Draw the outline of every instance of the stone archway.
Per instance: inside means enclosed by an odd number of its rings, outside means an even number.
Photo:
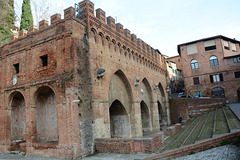
[[[109,107],[110,119],[110,124],[111,138],[125,138],[129,137],[130,133],[130,129],[129,118],[125,109],[121,102],[117,100],[115,100],[112,104],[110,108]]]
[[[158,88],[156,89],[157,97],[158,108],[159,118],[160,125],[166,125],[167,123],[167,118],[168,120],[167,113],[166,99],[165,95],[164,90],[160,82],[158,85]]]
[[[56,98],[55,94],[51,88],[47,87],[42,87],[38,89],[35,95],[36,111],[37,135],[37,141],[40,142],[58,142],[58,128],[57,113],[56,102]]]
[[[23,95],[19,92],[15,92],[10,95],[11,117],[11,141],[17,142],[26,141],[26,120],[25,105],[25,101]]]
[[[149,110],[145,102],[143,101],[141,101],[140,105],[141,109],[141,113],[142,127],[143,135],[146,135],[144,134],[150,131],[150,117]]]
[[[132,95],[131,88],[129,82],[124,73],[120,70],[117,70],[112,77],[109,88],[108,99],[109,97],[109,104],[111,104],[110,109],[109,107],[110,123],[110,129],[111,137],[116,138],[128,138],[132,137],[131,132],[133,127],[129,124],[135,125],[131,123],[131,118],[132,105],[131,103],[132,99]],[[120,119],[118,123],[116,119]],[[122,125],[127,125],[125,126],[120,126]],[[117,129],[115,128],[118,127]]]
[[[147,79],[145,77],[142,81],[140,89],[141,99],[140,108],[141,106],[141,114],[144,114],[146,115],[141,115],[142,121],[142,129],[144,136],[146,133],[147,132],[152,131],[153,127],[152,125],[153,123],[153,113],[152,92],[150,85]],[[144,117],[147,116],[147,121],[143,121],[143,117]],[[145,114],[146,113],[148,113],[148,115]],[[147,124],[147,128],[146,126]]]

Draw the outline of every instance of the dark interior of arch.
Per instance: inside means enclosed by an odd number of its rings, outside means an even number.
[[[143,100],[140,104],[141,109],[141,113],[142,127],[143,134],[144,134],[149,131],[150,131],[150,121],[149,110],[145,102]]]
[[[115,100],[112,104],[109,110],[110,114],[110,126],[111,138],[128,138],[130,135],[130,129],[129,118],[125,109],[121,102],[117,100]]]

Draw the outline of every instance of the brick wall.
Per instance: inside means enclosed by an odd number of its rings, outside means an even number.
[[[191,118],[192,117],[202,114],[211,110],[215,110],[217,108],[222,107],[226,105],[226,101],[225,99],[215,98],[204,99],[200,98],[170,98],[170,104],[171,118],[171,122],[173,123],[177,123],[179,122],[179,118],[182,117],[183,120],[187,120]]]
[[[145,138],[132,138],[128,139],[112,138],[101,138],[95,139],[95,147],[97,152],[104,153],[115,153],[124,154],[143,153],[152,153],[157,149],[158,149],[163,142],[164,140],[164,136],[162,132],[159,133]]]

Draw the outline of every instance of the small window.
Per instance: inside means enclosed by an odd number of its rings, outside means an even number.
[[[49,56],[45,55],[40,57],[42,62],[42,67],[43,67],[48,65],[48,57]]]
[[[212,89],[212,97],[225,98],[225,93],[223,88],[219,87]]]
[[[194,96],[195,98],[202,97],[202,91],[194,91]]]
[[[215,56],[211,56],[209,60],[210,61],[210,65],[213,66],[218,66],[219,65],[218,62],[218,58]]]
[[[208,41],[204,41],[205,52],[206,51],[215,50],[216,49],[216,45],[214,40],[210,40]]]
[[[15,73],[18,74],[19,72],[19,63],[15,64],[14,63]]]
[[[210,79],[211,83],[215,83],[218,82],[223,81],[223,75],[222,74],[218,74],[216,75],[210,75]]]
[[[223,41],[224,45],[224,48],[228,50],[230,49],[229,46],[228,41]]]
[[[235,76],[235,78],[240,78],[240,71],[236,72],[234,72]]]
[[[233,57],[233,62],[236,63],[240,62],[240,57],[235,57],[234,59]]]
[[[192,70],[197,69],[198,69],[198,61],[194,59],[194,60],[191,61],[191,68]]]
[[[193,79],[194,85],[196,85],[200,84],[199,77],[194,77]]]
[[[231,42],[232,51],[235,52],[237,51],[236,46],[236,44],[232,43]]]

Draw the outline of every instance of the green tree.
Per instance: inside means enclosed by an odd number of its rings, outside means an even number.
[[[20,30],[27,30],[28,28],[29,27],[33,25],[33,18],[31,9],[30,0],[23,0],[22,9],[21,21],[20,26]]]
[[[14,25],[14,21],[15,19],[14,14],[14,10],[13,3],[14,5],[14,0],[0,0],[0,40],[2,40],[9,37],[12,34],[11,29],[13,29]]]

